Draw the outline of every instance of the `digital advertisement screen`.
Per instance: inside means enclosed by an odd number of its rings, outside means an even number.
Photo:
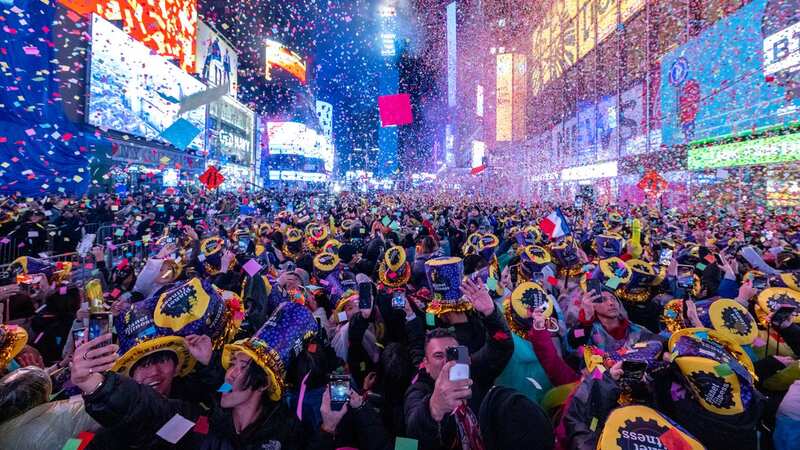
[[[253,148],[255,113],[244,105],[229,96],[225,96],[209,105],[208,136],[208,149],[210,158],[222,158],[232,163],[249,166],[253,160]]]
[[[177,121],[180,99],[206,89],[205,85],[162,57],[154,54],[145,46],[95,13],[92,17],[92,40],[90,60],[89,93],[87,97],[87,122],[92,125],[151,139],[158,139],[165,142],[159,135]],[[180,115],[201,131],[187,147],[203,151],[204,143],[206,106]]]
[[[800,133],[782,135],[718,145],[691,148],[688,150],[687,163],[689,170],[698,170],[730,167],[752,165],[782,163],[800,160]]]
[[[197,17],[196,0],[163,0],[157,1],[145,0],[58,0],[61,4],[81,14],[97,13],[108,21],[121,21],[124,31],[162,56],[172,58],[184,71],[193,72],[195,68],[195,50],[198,21]]]
[[[265,40],[266,50],[266,80],[272,80],[272,70],[279,68],[284,70],[299,80],[302,84],[306,84],[306,64],[303,58],[280,43],[268,39]]]
[[[596,0],[564,0],[551,2],[551,6],[537,26],[533,29],[531,37],[531,94],[536,96],[550,80],[560,77],[563,72],[580,60],[591,50],[615,31],[619,16],[623,23],[644,7],[645,0],[600,1]]]
[[[512,105],[513,83],[513,54],[509,53],[497,55],[496,60],[496,141],[512,141],[512,129],[513,109]]]
[[[267,122],[269,155],[288,154],[301,155],[307,158],[316,158],[324,161],[325,169],[329,172],[333,170],[334,152],[333,146],[329,140],[304,124],[295,122]]]
[[[794,29],[791,20],[797,20],[795,14],[786,14],[781,5],[796,5],[797,2],[754,0],[735,13],[721,19],[694,39],[664,56],[661,63],[662,140],[665,145],[687,144],[698,140],[715,139],[758,128],[783,124],[800,120],[800,98],[798,94],[797,49],[796,37],[788,39],[786,33]]]
[[[218,86],[226,82],[230,83],[229,95],[236,98],[238,89],[238,55],[235,49],[230,45],[205,23],[199,22],[197,33],[197,61],[195,73],[199,75],[211,85]]]
[[[796,207],[800,206],[800,180],[785,173],[768,173],[767,178],[766,195],[767,205],[773,207]]]
[[[179,174],[178,170],[174,169],[165,169],[162,173],[162,183],[164,187],[174,187],[178,186]]]

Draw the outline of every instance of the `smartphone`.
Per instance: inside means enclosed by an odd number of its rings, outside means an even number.
[[[398,291],[393,294],[391,301],[391,305],[393,309],[404,309],[406,300],[405,295],[402,291]]]
[[[238,243],[238,249],[240,253],[246,253],[248,250],[250,243],[250,237],[248,236],[240,236],[237,243]]]
[[[81,329],[72,330],[73,344],[73,348],[77,348],[82,342],[84,338],[86,330],[85,328],[81,328]]]
[[[583,207],[583,198],[581,197],[577,197],[575,200],[574,204],[574,208],[577,209],[582,209]]]
[[[350,393],[350,377],[346,375],[333,375],[330,379],[329,388],[330,392],[331,406],[332,410],[339,411],[349,401]]]
[[[476,283],[485,284],[489,277],[489,271],[488,267],[484,267],[470,275],[471,281]]]
[[[456,361],[456,364],[450,369],[449,378],[451,381],[455,381],[469,379],[470,375],[469,362],[469,353],[466,346],[456,346],[447,348],[446,353],[446,361]]]
[[[692,290],[694,286],[694,267],[689,265],[678,265],[677,270],[677,284],[679,288]]]
[[[767,285],[767,279],[765,276],[759,275],[754,275],[752,279],[752,284],[753,288],[758,290],[762,290],[766,289]]]
[[[771,323],[775,324],[779,324],[785,322],[789,317],[795,313],[796,307],[788,305],[785,305],[778,308],[772,316]]]
[[[359,297],[359,309],[363,310],[372,308],[372,283],[368,282],[359,283],[358,287]]]
[[[537,272],[533,272],[531,277],[531,281],[540,285],[541,286],[545,287],[545,277],[543,273],[544,272],[538,271]]]
[[[99,313],[90,313],[88,331],[88,340],[92,340],[98,337],[111,332],[112,317],[110,312],[101,312]]]
[[[593,294],[598,295],[603,292],[603,285],[598,278],[592,278],[587,280],[587,290]],[[602,303],[603,301],[602,297],[593,301],[595,303]]]
[[[660,251],[658,265],[668,267],[671,262],[673,255],[673,250],[668,248],[665,248]]]
[[[641,382],[647,368],[647,364],[645,361],[627,360],[622,361],[622,371],[623,369],[622,381],[629,383],[627,384]]]

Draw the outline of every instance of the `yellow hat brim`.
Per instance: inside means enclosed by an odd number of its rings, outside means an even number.
[[[264,370],[270,382],[270,387],[269,398],[273,401],[277,401],[281,399],[283,388],[283,382],[279,381],[279,377],[275,374],[272,368],[268,366],[265,360],[250,348],[242,343],[232,343],[224,346],[221,357],[221,361],[223,368],[228,369],[232,356],[237,352],[244,352],[257,364]]]
[[[130,377],[130,370],[138,361],[147,356],[162,351],[172,351],[176,356],[178,360],[176,370],[177,376],[182,377],[188,375],[194,368],[196,361],[191,355],[187,348],[183,337],[175,336],[162,336],[138,344],[130,349],[116,361],[112,370]]]

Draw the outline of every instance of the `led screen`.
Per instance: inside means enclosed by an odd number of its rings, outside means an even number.
[[[789,134],[718,145],[690,148],[688,152],[687,165],[690,170],[695,170],[765,164],[781,163],[800,160],[800,134]]]
[[[304,124],[293,122],[267,122],[269,155],[300,155],[307,158],[323,159],[325,170],[329,172],[333,170],[334,156],[334,149],[329,140]]]
[[[798,90],[797,52],[800,47],[787,33],[792,33],[795,27],[792,21],[799,18],[794,14],[787,15],[781,5],[796,9],[798,2],[755,0],[733,14],[721,19],[694,39],[664,56],[661,65],[662,140],[664,144],[670,146],[689,143],[697,140],[716,139],[756,128],[778,125],[800,120],[800,98]]]
[[[182,98],[205,89],[205,85],[162,57],[154,54],[146,47],[95,13],[92,18],[92,45],[91,49],[89,93],[87,100],[87,120],[89,124],[151,139],[161,139],[159,135],[178,119],[179,102]],[[204,150],[205,106],[179,116],[187,120],[201,131],[187,147]]]
[[[198,21],[197,17],[196,0],[123,0],[58,0],[69,8],[82,14],[97,13],[109,21],[121,21],[124,31],[162,56],[172,58],[186,71],[193,72],[195,67],[195,49]]]
[[[230,85],[229,95],[236,98],[238,87],[238,78],[237,74],[238,62],[238,56],[236,50],[223,39],[205,23],[199,22],[197,34],[197,56],[196,73],[210,84],[217,86],[229,81]]]
[[[306,63],[298,54],[290,50],[282,44],[268,39],[266,41],[266,80],[272,80],[272,70],[276,68],[283,69],[296,78],[301,81],[302,85],[306,83]]]

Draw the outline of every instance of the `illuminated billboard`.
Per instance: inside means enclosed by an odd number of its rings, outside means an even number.
[[[456,104],[456,91],[457,59],[457,24],[456,19],[457,3],[454,1],[447,5],[446,10],[447,63],[448,106],[453,108]]]
[[[254,112],[230,96],[224,96],[219,100],[209,104],[208,137],[208,144],[209,158],[219,158],[227,162],[249,166],[253,163],[253,147],[255,116]]]
[[[739,11],[719,20],[694,39],[665,55],[661,61],[661,78],[662,140],[665,145],[671,146],[703,140],[724,138],[734,134],[764,127],[779,126],[800,120],[800,98],[798,91],[800,76],[796,62],[799,46],[785,34],[797,26],[791,21],[799,19],[793,14],[786,14],[781,1],[755,0],[742,7]]]
[[[496,139],[499,142],[512,140],[512,129],[513,107],[512,95],[513,93],[513,53],[497,54],[496,61]]]
[[[162,0],[157,2],[150,0],[58,0],[65,6],[81,14],[97,13],[108,21],[121,21],[123,30],[134,38],[159,54],[172,59],[185,71],[193,73],[195,68],[195,52],[198,21],[197,17],[196,0]]]
[[[295,122],[268,122],[267,126],[269,155],[299,155],[306,158],[319,159],[324,162],[324,169],[329,172],[333,170],[334,158],[334,149],[330,140],[303,124]]]
[[[476,168],[484,165],[485,149],[485,143],[481,141],[472,141],[471,166],[472,168]]]
[[[695,170],[766,164],[782,163],[800,160],[800,132],[795,134],[781,135],[717,145],[690,148],[688,152],[687,163],[689,170]]]
[[[302,84],[306,84],[306,63],[298,54],[290,50],[281,43],[267,39],[265,42],[266,51],[265,56],[266,65],[265,74],[267,80],[272,80],[272,70],[278,68],[284,70],[299,80]]]
[[[531,93],[536,96],[548,82],[561,76],[563,72],[580,60],[597,45],[613,33],[616,28],[619,15],[623,23],[640,10],[645,4],[645,0],[555,0],[543,18],[533,30],[531,37],[531,56],[530,61]]]
[[[322,134],[330,140],[332,140],[332,119],[333,107],[331,103],[317,100],[316,103],[316,112]]]
[[[199,22],[197,34],[197,61],[195,73],[199,75],[211,85],[218,86],[230,82],[229,96],[236,97],[238,88],[238,55],[236,50],[205,23]]]
[[[157,139],[167,142],[158,136],[180,118],[185,119],[202,132],[187,146],[193,149],[204,149],[206,106],[201,107],[178,116],[181,99],[206,89],[205,85],[164,58],[155,54],[145,46],[98,15],[92,14],[92,40],[89,67],[89,86],[87,98],[87,123],[101,128],[114,130],[151,139]]]

